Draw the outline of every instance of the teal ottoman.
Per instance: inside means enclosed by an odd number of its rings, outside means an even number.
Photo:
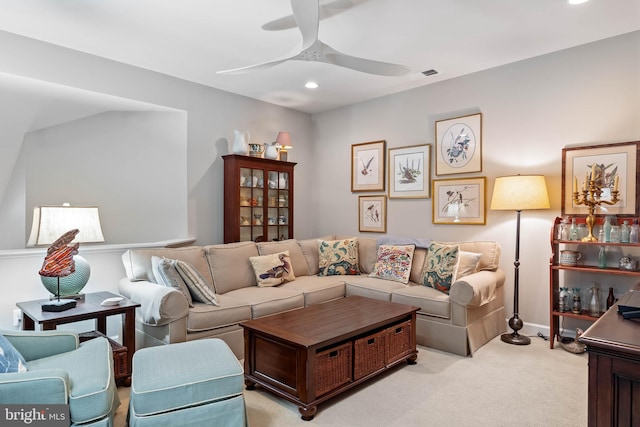
[[[171,427],[180,426],[246,426],[246,412],[243,394],[243,369],[239,362],[225,342],[219,339],[204,339],[195,341],[141,349],[134,354],[132,366],[132,378],[128,418],[130,427],[163,426]]]

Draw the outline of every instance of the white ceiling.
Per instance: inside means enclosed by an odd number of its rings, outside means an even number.
[[[261,29],[265,24],[292,14],[289,0],[0,0],[0,30],[14,33],[148,69],[272,103],[312,113],[362,101],[640,29],[640,0],[594,0],[573,7],[564,0],[321,0],[321,6],[333,6],[334,15],[321,20],[319,34],[321,40],[338,50],[351,55],[409,66],[413,72],[406,76],[386,77],[366,74],[322,63],[290,61],[266,70],[243,75],[220,75],[217,71],[265,62],[297,52],[301,46],[301,35],[296,27],[278,32]],[[316,80],[321,87],[312,91],[303,87],[307,80]],[[420,72],[430,69],[438,69],[439,75],[426,77]]]

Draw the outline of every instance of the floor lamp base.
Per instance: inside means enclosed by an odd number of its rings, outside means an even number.
[[[531,343],[530,337],[526,336],[520,335],[516,332],[513,333],[509,334],[503,334],[501,335],[501,339],[502,341],[510,344],[519,345],[527,345]]]

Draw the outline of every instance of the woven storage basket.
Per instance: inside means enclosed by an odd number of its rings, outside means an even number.
[[[411,350],[411,321],[406,321],[391,327],[385,330],[386,336],[385,340],[386,342],[386,364],[389,364],[408,355]]]
[[[106,337],[110,344],[113,352],[114,372],[114,378],[119,379],[128,376],[127,371],[127,348],[119,343],[110,338]],[[98,337],[104,337],[106,336],[97,331],[79,333],[79,341],[82,342]]]
[[[351,371],[352,363],[352,343],[348,342],[338,346],[327,349],[316,354],[315,386],[316,398],[342,385],[352,381]]]
[[[381,331],[356,340],[354,341],[354,380],[356,380],[385,367],[385,341],[386,331]]]

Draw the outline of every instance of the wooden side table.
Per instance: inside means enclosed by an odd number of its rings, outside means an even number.
[[[48,299],[20,302],[15,305],[22,310],[22,330],[35,330],[35,324],[40,324],[43,330],[55,330],[58,325],[85,320],[95,319],[96,330],[106,336],[106,317],[114,315],[123,315],[122,344],[126,349],[126,373],[125,382],[130,381],[131,373],[132,358],[135,351],[135,309],[141,305],[125,298],[116,306],[102,306],[101,303],[106,299],[120,296],[109,292],[86,293],[83,301],[78,299],[76,307],[62,312],[50,312],[42,311],[41,304],[49,301]]]

